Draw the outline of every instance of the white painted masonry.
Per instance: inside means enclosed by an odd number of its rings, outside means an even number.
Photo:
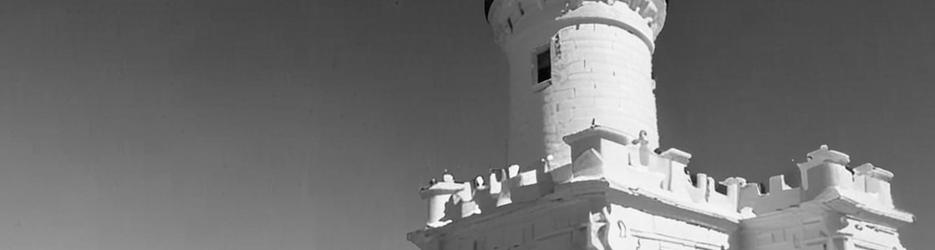
[[[822,145],[798,165],[801,187],[789,187],[782,175],[770,177],[765,194],[759,184],[735,176],[718,181],[702,173],[689,175],[687,169],[692,154],[673,148],[657,153],[659,139],[651,64],[654,42],[664,23],[666,0],[488,0],[488,19],[510,63],[510,112],[509,167],[492,170],[488,178],[478,176],[468,181],[458,181],[447,172],[440,181],[433,180],[419,192],[429,206],[425,228],[408,233],[407,238],[422,250],[614,249],[755,250],[806,249],[811,250],[902,250],[897,228],[915,220],[912,214],[894,208],[890,188],[893,173],[866,163],[850,169],[850,156]],[[550,49],[552,79],[537,83],[536,53]]]
[[[655,98],[653,93],[652,60],[653,41],[662,22],[665,12],[654,12],[656,4],[629,3],[622,1],[616,3],[599,1],[511,0],[497,2],[491,8],[489,19],[499,43],[506,54],[510,67],[510,106],[508,159],[513,162],[521,162],[539,158],[543,155],[553,155],[556,162],[566,164],[571,162],[567,147],[560,137],[587,128],[592,122],[613,127],[632,137],[636,137],[640,131],[647,131],[651,146],[658,146]],[[551,47],[552,67],[552,80],[539,86],[536,80],[535,54]],[[643,8],[647,17],[634,12],[631,8]]]

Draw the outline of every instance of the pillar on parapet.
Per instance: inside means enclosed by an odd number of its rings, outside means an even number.
[[[862,165],[854,168],[855,176],[855,183],[857,187],[868,193],[874,194],[875,193],[879,199],[881,205],[892,209],[894,206],[891,194],[890,182],[894,175],[890,171],[877,167],[876,167],[869,163],[866,163]]]
[[[593,154],[598,154],[604,163],[611,166],[625,166],[630,165],[631,157],[629,152],[627,146],[640,140],[632,140],[621,131],[612,128],[599,125],[592,125],[591,127],[575,133],[563,137],[563,140],[570,146],[572,161],[573,162],[586,153],[593,150]],[[573,165],[573,172],[580,171],[581,167]],[[641,161],[638,159],[632,159],[635,162]],[[637,155],[632,158],[639,158]]]
[[[676,190],[680,191],[684,189],[690,178],[686,173],[685,170],[692,156],[691,154],[674,148],[671,148],[660,154],[661,157],[669,160],[669,169],[665,186],[666,189],[671,191]]]
[[[719,183],[726,186],[727,192],[727,196],[730,201],[734,211],[738,211],[739,207],[740,188],[746,185],[747,182],[746,179],[739,177],[730,177]]]
[[[450,200],[452,195],[460,191],[464,188],[464,185],[455,182],[453,176],[446,171],[443,175],[442,181],[437,181],[433,178],[430,182],[428,186],[424,187],[420,190],[420,197],[424,200],[428,200],[428,218],[426,224],[427,227],[431,228],[440,227],[450,222],[447,220],[443,221],[445,214],[446,203]]]
[[[500,191],[496,202],[496,206],[501,206],[506,205],[512,203],[512,189],[517,188],[514,177],[519,175],[520,166],[516,164],[513,164],[506,169],[506,175],[501,183]]]
[[[797,164],[800,171],[802,189],[804,195],[803,200],[810,200],[816,197],[829,187],[836,187],[849,188],[853,186],[853,177],[850,171],[846,170],[846,165],[850,160],[848,155],[838,151],[832,150],[826,145],[822,145],[818,150],[808,153],[806,162]]]
[[[639,137],[633,141],[633,144],[639,145],[639,165],[646,166],[650,165],[650,156],[654,153],[649,146],[650,141],[648,139],[648,134],[645,130],[639,131]]]

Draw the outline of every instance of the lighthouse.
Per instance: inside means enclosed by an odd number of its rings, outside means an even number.
[[[655,47],[654,42],[664,24],[666,13],[666,1],[658,0],[616,1],[612,0],[586,1],[497,0],[485,2],[486,17],[498,44],[507,58],[509,67],[509,120],[508,161],[513,162],[526,162],[552,154],[557,164],[571,163],[568,146],[562,137],[587,128],[593,124],[615,129],[631,138],[636,138],[641,132],[645,133],[651,149],[659,146],[654,90],[655,86],[652,71],[652,57]]]
[[[509,63],[509,123],[508,168],[490,170],[489,178],[460,179],[445,170],[441,182],[431,181],[418,192],[428,207],[423,228],[407,233],[407,239],[422,250],[556,250],[579,249],[775,250],[780,249],[825,250],[878,249],[904,250],[897,229],[914,221],[914,215],[896,208],[891,194],[894,172],[866,163],[851,167],[849,155],[824,145],[809,153],[798,165],[799,187],[790,186],[783,175],[772,176],[765,183],[734,176],[718,180],[704,173],[690,174],[691,153],[673,148],[658,151],[660,135],[657,126],[652,59],[656,39],[666,18],[666,0],[485,0],[485,16]]]

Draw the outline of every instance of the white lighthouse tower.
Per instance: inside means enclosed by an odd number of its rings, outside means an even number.
[[[652,74],[652,57],[655,39],[661,30],[666,16],[666,0],[617,1],[613,0],[592,1],[574,0],[570,1],[540,0],[486,0],[487,19],[492,27],[498,43],[508,58],[510,69],[509,89],[510,107],[508,157],[509,162],[526,162],[547,155],[553,155],[557,164],[570,164],[569,148],[561,138],[595,124],[615,129],[632,139],[637,137],[644,130],[651,149],[658,147],[658,137],[655,98],[653,92],[655,84]]]
[[[485,14],[510,64],[509,166],[460,180],[446,170],[441,181],[431,181],[418,192],[429,208],[424,227],[408,233],[406,238],[422,250],[751,250],[847,250],[870,249],[905,250],[900,241],[898,228],[914,221],[914,215],[896,208],[891,191],[893,172],[867,163],[852,167],[849,156],[824,145],[811,152],[797,165],[801,187],[791,187],[780,174],[761,184],[737,176],[718,180],[703,173],[689,174],[691,154],[674,148],[656,152],[658,138],[652,65],[655,38],[663,27],[667,2],[663,0],[485,0]]]

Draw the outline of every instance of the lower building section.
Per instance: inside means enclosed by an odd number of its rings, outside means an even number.
[[[644,210],[652,206],[631,207],[613,202],[619,195],[609,194],[615,192],[605,183],[594,181],[596,183],[578,183],[577,194],[565,193],[544,201],[511,204],[491,216],[474,216],[457,221],[437,229],[416,231],[409,234],[409,239],[424,250],[540,250],[597,249],[601,250],[624,249],[718,250],[729,249],[731,236],[725,230],[697,223],[691,223],[679,218],[662,216]]]
[[[709,227],[688,223],[681,220],[659,216],[632,208],[611,204],[599,213],[592,213],[589,225],[591,239],[588,243],[586,249],[652,249],[695,250],[699,249],[712,250],[728,249],[730,245],[728,234]]]
[[[820,204],[803,204],[798,207],[760,216],[743,221],[742,234],[742,249],[753,250],[789,250],[793,249],[814,250],[905,250],[898,239],[898,234],[895,229],[857,217],[837,212],[826,210]]]

